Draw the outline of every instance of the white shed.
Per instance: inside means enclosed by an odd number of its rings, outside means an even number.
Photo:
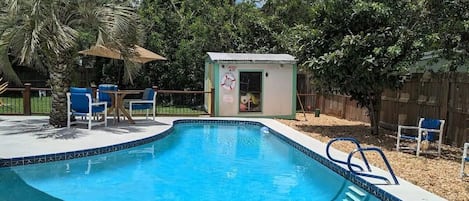
[[[215,88],[215,97],[213,104],[207,95],[205,99],[205,107],[210,108],[214,103],[213,111],[209,111],[216,116],[259,117],[270,117],[294,119],[296,112],[296,94],[297,70],[296,59],[292,56],[288,54],[258,54],[236,53],[228,53],[208,52],[208,57],[205,63],[205,91]]]

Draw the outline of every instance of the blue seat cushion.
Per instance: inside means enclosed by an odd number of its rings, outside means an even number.
[[[437,119],[433,119],[425,118],[422,122],[422,128],[433,129],[439,129],[440,127],[440,121]],[[435,137],[436,133],[434,132],[428,132],[428,135],[423,139],[430,141],[435,141],[436,139]]]
[[[466,157],[465,160],[467,162],[469,162],[469,157]]]
[[[153,100],[154,93],[155,93],[153,89],[151,88],[146,88],[144,91],[142,98],[142,100]]]
[[[117,85],[109,84],[102,84],[98,86],[98,88],[100,92],[98,95],[98,97],[99,101],[103,102],[107,102],[109,107],[112,103],[112,100],[109,94],[101,91],[116,91],[118,90],[118,86]]]
[[[139,110],[148,109],[152,108],[153,104],[151,103],[136,103],[132,104],[132,110]]]
[[[422,128],[435,129],[439,129],[440,125],[440,120],[436,119],[427,119],[427,118],[422,121]]]
[[[74,94],[80,93],[85,94],[83,93],[87,93],[91,94],[92,92],[91,88],[86,88],[74,87],[70,87],[70,93],[76,93]]]
[[[71,93],[71,108],[76,115],[79,115],[79,113],[85,113],[85,114],[89,112],[89,100],[87,96],[85,95],[88,93]],[[102,105],[98,106],[92,106],[92,113],[101,112],[103,112],[105,109],[106,108]]]

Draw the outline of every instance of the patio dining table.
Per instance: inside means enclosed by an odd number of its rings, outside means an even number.
[[[127,118],[129,123],[131,124],[135,124],[135,121],[134,121],[129,113],[124,106],[124,99],[126,95],[131,94],[137,94],[141,93],[141,90],[118,90],[116,91],[103,91],[104,93],[108,93],[110,96],[112,100],[112,105],[108,110],[108,115],[114,111],[114,123],[118,122],[120,121],[119,117],[121,112]]]

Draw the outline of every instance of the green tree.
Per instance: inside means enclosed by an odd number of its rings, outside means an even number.
[[[423,23],[420,24],[421,32],[427,35],[426,40],[429,51],[433,51],[440,54],[441,57],[451,61],[445,70],[454,71],[460,66],[466,64],[469,57],[469,1],[463,0],[450,0],[446,1],[436,0],[422,0],[422,4],[424,8],[422,16],[424,17]],[[469,67],[467,69],[469,72]]]
[[[118,5],[106,0],[49,0],[45,1],[37,0],[9,0],[3,3],[0,13],[0,60],[2,73],[11,68],[11,62],[6,55],[11,54],[17,62],[35,67],[37,63],[43,63],[47,67],[49,74],[49,81],[52,88],[52,106],[49,123],[54,126],[61,127],[66,125],[67,114],[66,103],[66,93],[69,87],[72,67],[76,61],[80,33],[95,33],[95,40],[97,44],[103,44],[120,49],[128,56],[126,50],[134,44],[137,44],[139,35],[138,16],[132,8]]]
[[[271,26],[273,30],[273,35],[276,45],[276,52],[281,53],[288,53],[294,55],[300,64],[302,64],[322,51],[320,49],[321,45],[316,43],[321,41],[316,40],[318,32],[312,28],[312,22],[316,20],[314,15],[315,7],[313,6],[316,0],[268,0],[261,10],[265,13],[266,18],[270,21]]]
[[[368,111],[372,128],[372,134],[378,134],[378,126],[380,115],[381,94],[385,88],[398,88],[401,84],[400,80],[402,75],[408,71],[404,62],[411,62],[417,58],[423,46],[418,33],[413,28],[419,21],[419,8],[411,1],[372,1],[366,0],[348,1],[334,0],[332,1],[319,1],[315,4],[314,21],[311,26],[315,28],[313,32],[315,48],[311,52],[314,56],[308,63],[315,79],[316,86],[327,92],[339,93],[349,95]]]
[[[254,2],[248,2],[235,4],[234,1],[218,0],[182,1],[147,0],[143,2],[138,10],[147,29],[147,47],[168,57],[168,62],[156,62],[151,64],[144,70],[145,74],[141,74],[142,81],[156,84],[161,88],[178,88],[203,89],[204,62],[207,52],[269,52],[272,46],[272,33],[261,12],[255,6]]]

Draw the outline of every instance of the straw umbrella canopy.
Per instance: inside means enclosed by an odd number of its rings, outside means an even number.
[[[166,58],[151,51],[134,44],[134,48],[127,50],[130,54],[126,57],[122,54],[120,50],[102,45],[96,45],[86,50],[79,51],[79,54],[91,56],[95,56],[114,59],[132,61],[130,62],[125,62],[124,66],[124,82],[130,81],[131,84],[133,84],[133,78],[136,74],[136,69],[140,69],[141,64],[144,64],[151,61],[160,60],[167,60]],[[118,83],[122,82],[120,76],[121,71],[119,69],[118,74],[119,72],[118,78],[119,77]]]
[[[96,56],[115,59],[124,60],[124,57],[118,49],[110,48],[106,47],[102,45],[95,45],[90,48],[90,49],[79,51],[80,54],[87,55]],[[151,51],[141,47],[137,45],[135,45],[132,51],[133,52],[135,53],[128,58],[130,61],[142,64],[144,64],[151,61],[158,60],[167,60],[166,58]]]

